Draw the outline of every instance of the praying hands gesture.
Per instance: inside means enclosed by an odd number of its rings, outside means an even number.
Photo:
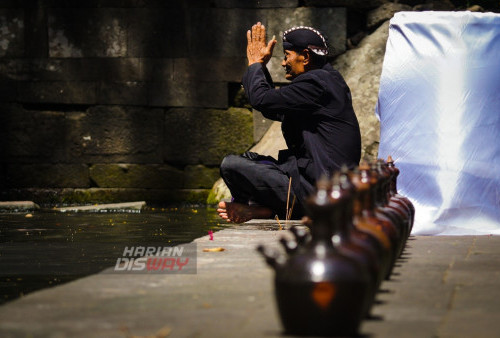
[[[274,36],[267,44],[266,41],[266,31],[265,26],[259,22],[251,27],[253,28],[247,31],[247,38],[248,42],[247,47],[247,56],[249,65],[256,63],[263,63],[265,66],[270,59],[272,55],[273,49],[277,41]]]

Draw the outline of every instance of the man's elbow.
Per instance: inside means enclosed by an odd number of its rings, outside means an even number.
[[[249,97],[249,101],[252,107],[260,111],[262,110],[266,110],[266,108],[269,108],[269,99],[266,99],[266,95],[253,95]]]
[[[252,107],[253,108],[257,110],[261,111],[263,107],[262,100],[260,99],[253,98],[249,98],[249,102]]]

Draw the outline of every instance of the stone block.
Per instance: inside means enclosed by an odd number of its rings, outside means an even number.
[[[74,0],[37,0],[43,2],[45,6],[49,7],[58,8],[108,8],[106,7],[115,8],[140,7],[144,7],[146,0],[88,0],[84,1]]]
[[[55,81],[66,81],[71,78],[71,74],[76,73],[77,67],[73,66],[72,69],[68,69],[65,62],[61,61],[64,59],[54,59],[14,58],[16,59],[6,58],[0,60],[0,73],[2,78],[17,81],[38,81],[42,80]]]
[[[7,178],[6,165],[0,163],[0,191],[6,189],[7,187]]]
[[[246,58],[238,57],[223,57],[219,58],[180,58],[174,59],[173,69],[174,73],[174,80],[179,81],[191,80],[202,81],[217,81],[240,82],[248,64]]]
[[[127,42],[128,12],[124,9],[112,9],[108,8],[90,9],[56,8],[58,9],[50,9],[48,17],[48,31],[49,57],[123,57],[127,56]]]
[[[18,98],[20,102],[39,103],[51,103],[74,104],[95,104],[96,100],[97,84],[93,82],[73,81],[69,82],[55,81],[57,82],[37,81],[30,82],[24,81],[18,83]]]
[[[148,93],[149,89],[148,84],[143,82],[128,81],[126,82],[102,82],[99,87],[97,97],[98,104],[109,104],[132,105],[142,105],[144,106],[148,104]]]
[[[14,8],[10,9],[0,8],[0,57],[20,57],[24,56],[24,15],[23,10],[19,8]]]
[[[28,81],[53,81],[60,82],[83,81],[140,81],[144,79],[143,70],[143,64],[149,61],[138,58],[24,58],[20,59],[6,58],[0,58],[0,78],[5,80]]]
[[[217,167],[208,167],[201,165],[189,165],[184,168],[184,188],[189,189],[208,189],[212,188],[213,184],[219,179],[220,175],[219,168]]]
[[[0,162],[6,163],[17,162],[55,162],[64,161],[65,157],[65,116],[63,112],[43,111],[31,111],[23,109],[21,106],[13,104],[9,105],[5,104],[0,106]]]
[[[420,4],[415,5],[413,8],[414,11],[451,11],[455,10],[455,6],[452,1],[448,0],[430,0]],[[469,3],[467,3],[468,7]]]
[[[138,58],[51,58],[47,59],[15,60],[15,63],[23,62],[22,71],[23,78],[27,77],[32,80],[61,81],[139,81],[143,80],[142,64],[142,60]]]
[[[343,7],[355,9],[364,9],[375,8],[381,5],[390,1],[391,0],[304,0],[304,5],[310,7],[308,6],[315,7]]]
[[[90,185],[88,170],[88,166],[84,164],[8,164],[6,168],[6,185],[10,188],[62,188],[66,187],[83,188],[88,188]]]
[[[152,106],[189,107],[227,108],[228,104],[228,92],[227,83],[223,82],[210,82],[188,81],[172,81],[159,82],[151,84],[149,95],[149,104]]]
[[[143,7],[152,8],[175,8],[198,7],[208,7],[211,5],[211,1],[203,0],[127,0],[88,0],[84,1],[78,0],[37,0],[38,3],[42,3],[45,7],[62,8],[145,8]],[[11,3],[17,3],[19,7],[19,2],[22,1],[26,2],[29,1],[34,2],[34,0],[1,0]]]
[[[8,79],[2,78],[0,75],[0,101],[5,102],[13,102],[17,101],[18,92],[17,89],[17,83],[14,81]]]
[[[180,9],[162,8],[142,8],[135,10],[130,16],[130,20],[127,37],[128,43],[128,56],[135,57],[184,57],[188,55],[188,37],[191,24],[196,25],[196,23],[185,22],[186,13]]]
[[[397,3],[388,2],[379,7],[368,12],[366,19],[367,20],[366,24],[369,29],[373,29],[375,28],[384,22],[391,19],[395,13],[402,11],[411,11],[412,7],[408,5]]]
[[[39,6],[35,6],[31,7],[24,7],[24,12],[25,34],[24,38],[25,48],[25,57],[35,57],[46,58],[48,55],[47,24],[47,11],[45,7]]]
[[[142,200],[146,201],[148,205],[160,205],[165,206],[173,204],[184,204],[188,203],[195,204],[205,204],[210,190],[208,189],[155,189],[133,188],[25,188],[21,189],[4,189],[0,191],[0,199],[5,200],[32,200],[39,204],[51,205],[64,204],[115,203],[127,201],[135,201]]]
[[[33,74],[40,68],[39,61],[31,59],[22,59],[0,58],[0,77],[3,81],[10,80],[17,81],[22,80],[26,81],[33,80],[39,80],[39,78],[34,77]]]
[[[0,208],[1,212],[28,212],[38,210],[40,207],[35,203],[31,201],[3,201],[1,202],[0,203]]]
[[[4,8],[20,8],[23,4],[24,0],[22,3],[20,0],[3,0],[1,3],[1,7]]]
[[[190,21],[198,23],[191,28],[190,40],[190,50],[195,57],[205,57],[209,55],[215,57],[246,57],[246,31],[259,20],[267,27],[267,40],[271,39],[274,34],[278,41],[275,50],[275,56],[282,56],[282,35],[285,30],[294,26],[312,26],[324,32],[329,38],[329,42],[336,54],[339,54],[345,50],[346,32],[346,10],[342,8],[322,8],[301,7],[295,8],[253,9],[225,9],[221,8],[203,9],[195,9],[190,11]],[[224,34],[212,34],[215,32],[224,32]]]
[[[188,0],[190,1],[182,0],[167,0],[169,1],[161,0],[143,0],[145,7],[152,8],[181,8],[185,9],[199,7],[211,7],[211,1],[203,0]]]
[[[143,70],[144,64],[144,60],[136,58],[115,58],[101,59],[97,62],[93,62],[96,60],[86,60],[85,69],[92,70],[95,75],[100,75],[100,79],[107,78],[107,79],[111,78],[120,81],[137,81],[145,79]]]
[[[202,0],[188,0],[190,1],[182,0],[171,0],[167,1],[163,0],[144,0],[148,8],[181,8],[185,9],[196,8],[205,8],[212,7],[212,1]]]
[[[144,77],[142,68],[143,60],[136,58],[84,58],[82,59],[62,59],[52,60],[52,63],[59,62],[61,66],[60,67],[61,75],[69,76],[73,79],[87,80],[90,81],[96,80],[105,81],[142,81]]]
[[[142,164],[96,164],[91,166],[89,170],[90,174],[90,178],[97,187],[104,188],[149,188],[162,189],[183,188],[183,171],[167,165]]]
[[[246,31],[254,24],[258,21],[264,22],[266,18],[266,12],[271,10],[255,9],[236,9],[214,8],[208,8],[206,9],[194,9],[189,12],[190,27],[189,42],[190,56],[205,58],[210,57],[216,58],[225,57],[237,57],[242,58],[246,57]]]
[[[253,142],[253,133],[252,112],[244,108],[231,108],[227,110],[204,109],[172,108],[165,115],[164,156],[165,162],[187,165],[192,164],[203,164],[209,166],[219,165],[223,157],[230,153],[241,153],[249,149]]]
[[[148,62],[139,58],[32,58],[14,59],[8,58],[0,59],[0,78],[21,81],[51,81],[60,82],[83,81],[141,81],[144,79],[143,70],[143,64]]]
[[[218,8],[294,8],[299,6],[299,0],[261,0],[257,1],[239,0],[214,0],[214,6]]]
[[[93,162],[108,163],[119,162],[142,163],[161,163],[161,146],[163,126],[163,110],[135,107],[109,106],[95,106],[84,112],[67,112],[67,129],[68,161],[75,162]]]
[[[163,82],[172,81],[174,78],[174,63],[176,59],[170,58],[143,58],[142,61],[143,77],[146,81],[159,82]]]

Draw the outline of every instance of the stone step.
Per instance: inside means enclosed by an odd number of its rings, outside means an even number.
[[[0,212],[5,211],[10,212],[27,211],[31,211],[36,210],[40,208],[37,204],[31,201],[1,201],[0,204]]]
[[[100,204],[80,206],[74,206],[54,208],[50,210],[60,212],[96,212],[133,211],[141,211],[146,205],[146,201],[138,201],[134,202],[115,203],[107,204]]]

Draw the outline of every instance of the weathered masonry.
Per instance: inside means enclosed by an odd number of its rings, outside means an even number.
[[[80,203],[143,200],[155,203],[187,202],[203,202],[215,180],[219,177],[218,166],[224,154],[244,152],[261,137],[267,125],[243,103],[240,83],[246,64],[246,30],[259,20],[266,25],[270,35],[278,37],[287,28],[297,25],[313,25],[322,28],[330,37],[330,43],[338,54],[345,50],[346,28],[346,11],[341,1],[330,1],[331,6],[318,8],[299,0],[191,0],[187,1],[173,0],[2,0],[0,8],[0,200],[28,199],[43,203]],[[271,66],[272,75],[278,82],[283,81],[279,41]]]

